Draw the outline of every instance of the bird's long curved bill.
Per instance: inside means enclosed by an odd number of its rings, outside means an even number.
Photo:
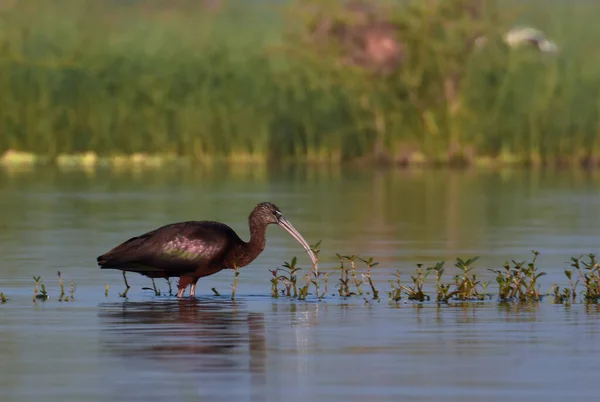
[[[301,235],[293,226],[293,225],[282,216],[279,217],[278,225],[284,229],[301,244],[308,254],[315,268],[317,268],[317,259],[314,253],[309,245],[306,241]]]

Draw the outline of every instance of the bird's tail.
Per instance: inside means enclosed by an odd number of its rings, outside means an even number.
[[[109,253],[108,253],[97,257],[97,262],[98,266],[102,269],[106,269],[115,268],[118,263],[112,259],[110,257]]]

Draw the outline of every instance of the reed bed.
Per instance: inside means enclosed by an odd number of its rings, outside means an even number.
[[[594,40],[600,33],[595,18],[600,8],[595,2],[554,1],[541,7],[537,1],[487,2],[487,18],[473,22],[465,17],[465,0],[440,0],[435,7],[424,8],[421,1],[398,2],[390,15],[411,55],[406,63],[391,75],[383,76],[339,63],[334,45],[323,54],[306,36],[313,22],[305,11],[317,2],[285,3],[228,1],[218,10],[208,9],[199,1],[102,2],[91,0],[25,0],[0,3],[0,152],[3,164],[55,163],[65,166],[120,164],[156,165],[182,159],[205,164],[217,162],[244,163],[292,162],[337,164],[348,161],[385,161],[398,164],[451,163],[479,165],[519,163],[596,166],[600,160],[600,55]],[[475,31],[497,36],[517,23],[536,26],[558,43],[559,52],[550,56],[528,49],[509,49],[498,40],[475,52],[465,45],[465,38]],[[456,92],[451,99],[441,95],[448,77],[456,77]],[[331,1],[319,1],[326,13],[341,13]]]

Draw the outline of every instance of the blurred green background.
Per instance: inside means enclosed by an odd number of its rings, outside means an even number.
[[[563,0],[529,1],[453,0],[368,2],[367,6],[327,0],[282,1],[188,0],[0,0],[0,154],[9,150],[34,153],[54,160],[60,155],[92,151],[103,157],[139,153],[185,157],[193,161],[341,163],[347,161],[383,161],[408,164],[425,162],[481,164],[504,162],[539,164],[595,165],[600,155],[600,49],[597,45],[600,29],[596,23],[600,2]],[[542,52],[533,45],[510,48],[502,36],[516,25],[539,28],[559,49],[555,52]],[[378,57],[378,50],[390,50],[393,58]]]

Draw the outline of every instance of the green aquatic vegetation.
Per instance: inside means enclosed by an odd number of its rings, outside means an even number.
[[[283,265],[283,271],[287,273],[287,276],[281,276],[279,277],[286,289],[286,296],[290,296],[297,297],[298,293],[297,284],[297,272],[301,270],[301,268],[297,267],[297,258],[293,257],[290,263],[286,262]]]
[[[422,302],[426,300],[430,300],[430,296],[423,291],[423,287],[425,283],[425,280],[429,274],[429,271],[424,272],[421,264],[417,264],[417,269],[415,275],[410,275],[413,282],[412,287],[403,285],[400,278],[401,274],[399,270],[394,275],[396,279],[390,281],[392,289],[388,293],[390,301],[399,301],[402,297],[402,292],[404,292],[408,299]]]
[[[310,246],[311,249],[315,255],[316,259],[312,266],[311,271],[303,276],[303,279],[305,279],[305,285],[300,288],[298,292],[298,300],[305,300],[309,294],[309,290],[311,283],[315,288],[315,297],[320,300],[324,297],[328,290],[328,273],[324,273],[318,270],[317,266],[319,259],[320,252],[320,248],[321,241],[319,241],[315,244]],[[322,277],[324,278],[325,288],[324,292],[320,293],[320,283]]]
[[[373,299],[375,300],[379,300],[379,292],[376,288],[373,281],[371,276],[371,272],[372,268],[379,264],[378,262],[374,262],[374,261],[373,257],[371,257],[367,259],[360,259],[361,261],[367,265],[367,273],[363,275],[363,281],[367,280],[366,281],[370,287],[372,292]]]
[[[45,285],[40,276],[33,276],[34,282],[35,280],[34,293],[33,300],[36,301],[36,299],[45,300],[49,297],[47,293]]]
[[[308,296],[309,286],[308,284],[304,285],[305,286],[300,287],[298,295],[298,300],[306,300],[307,296]]]
[[[235,300],[235,296],[237,291],[237,287],[239,278],[239,269],[236,264],[235,266],[234,264],[234,279],[232,285],[232,289],[231,300]]]
[[[351,269],[343,263],[349,258],[347,257],[336,254],[339,260],[340,264],[339,268],[340,272],[340,276],[338,286],[338,294],[343,297],[349,297],[356,294],[350,290],[350,273]]]
[[[329,274],[330,273],[325,273],[319,272],[318,276],[323,276],[324,279],[323,280],[324,283],[323,292],[317,297],[321,300],[328,292]]]
[[[571,295],[573,300],[576,298],[577,294],[577,287],[579,283],[579,279],[573,282],[572,271],[573,270],[565,269],[564,272],[569,282],[570,287],[569,291],[569,295]]]
[[[63,301],[63,299],[65,295],[64,288],[64,284],[60,270],[59,272],[58,270],[57,274],[59,281],[60,292],[59,301]]]
[[[276,298],[279,297],[279,292],[278,287],[279,283],[283,284],[285,289],[281,291],[281,294],[288,297],[298,297],[297,272],[301,270],[301,268],[297,267],[297,258],[294,256],[290,262],[285,261],[282,265],[282,267],[270,271],[272,275],[271,282],[271,291],[272,297]],[[280,270],[284,274],[279,274]]]
[[[280,283],[280,278],[278,275],[278,270],[280,269],[275,269],[273,270],[269,269],[269,271],[272,275],[270,282],[271,282],[271,297],[276,298],[280,297],[279,296],[278,284]]]
[[[422,264],[417,264],[416,274],[410,276],[413,282],[413,286],[409,287],[403,286],[403,289],[406,291],[408,299],[411,300],[421,301],[430,300],[430,296],[423,292],[423,288],[425,281],[429,274],[429,271],[423,271]]]
[[[309,274],[310,283],[314,284],[315,290],[315,296],[320,299],[324,296],[325,293],[321,294],[319,293],[320,287],[320,279],[322,275],[322,272],[318,271],[318,264],[320,252],[320,248],[321,240],[313,245],[310,245],[310,247],[315,256],[316,261],[312,265],[311,270]],[[325,280],[328,281],[328,277],[329,276],[325,275]]]
[[[588,254],[587,256],[588,260],[582,260],[582,257],[571,257],[571,267],[575,269],[579,274],[580,279],[571,287],[575,288],[580,281],[584,287],[583,293],[584,299],[587,303],[598,303],[600,300],[600,268],[598,263],[594,254]],[[575,295],[575,290],[572,291]],[[571,279],[569,274],[569,280]]]
[[[436,299],[438,303],[441,302],[447,302],[451,296],[450,294],[451,284],[446,284],[442,283],[442,276],[444,272],[444,267],[445,261],[437,262],[433,267],[428,267],[427,270],[435,272],[436,286],[436,291],[437,295]]]
[[[538,283],[538,279],[547,274],[544,272],[540,272],[536,266],[536,262],[539,252],[532,250],[534,256],[530,264],[523,261],[518,262],[512,259],[512,267],[508,261],[503,267],[503,270],[489,270],[497,274],[496,281],[499,286],[499,299],[502,301],[512,301],[516,300],[521,302],[538,301],[542,298]]]
[[[356,272],[356,268],[355,261],[360,258],[357,255],[343,256],[336,254],[336,256],[340,261],[340,270],[345,274],[345,278],[342,277],[340,280],[340,284],[343,284],[345,288],[344,291],[349,294],[349,288],[348,284],[350,275],[352,278],[358,294],[362,296],[363,292],[361,288],[363,281],[358,279]],[[344,264],[344,260],[348,261],[350,265],[350,269],[345,269]]]
[[[5,303],[6,303],[8,299],[7,298],[3,292],[0,292],[0,303],[4,304]]]
[[[403,285],[402,285],[400,277],[401,277],[401,273],[398,269],[395,274],[394,273],[395,278],[394,280],[390,280],[391,290],[388,294],[389,300],[392,301],[396,302],[401,300],[402,296]]]
[[[473,300],[480,300],[481,293],[477,290],[481,285],[480,281],[477,280],[475,274],[471,272],[474,268],[472,264],[480,258],[476,256],[465,261],[458,257],[455,266],[463,272],[454,277],[455,290],[452,292],[452,296],[457,299],[462,301]]]
[[[556,304],[570,304],[574,301],[576,296],[573,293],[571,288],[566,287],[561,289],[559,285],[555,284],[548,293],[553,295],[553,302]]]
[[[58,270],[57,275],[59,279],[60,294],[58,300],[62,302],[66,302],[73,301],[74,299],[74,295],[75,287],[74,282],[71,282],[70,287],[70,296],[66,296],[65,294],[64,283],[61,272],[59,271]]]

